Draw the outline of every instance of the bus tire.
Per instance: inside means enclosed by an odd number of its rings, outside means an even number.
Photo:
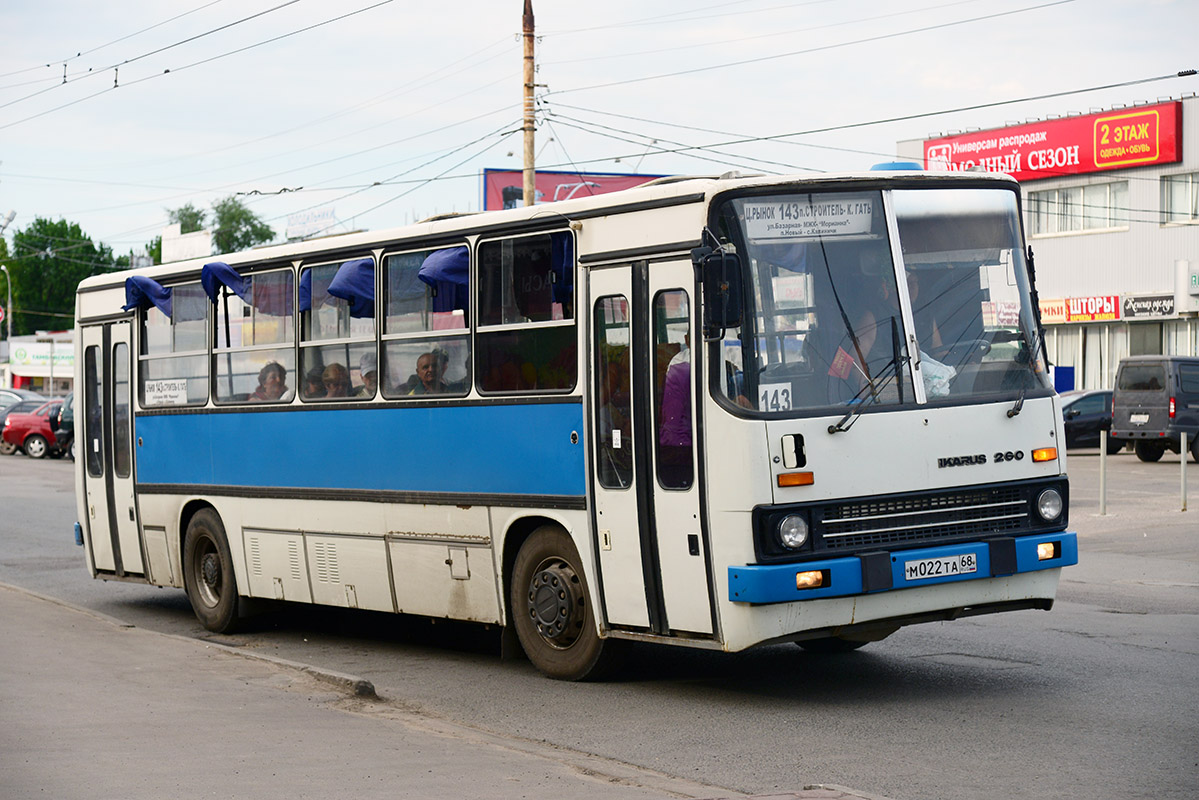
[[[183,566],[185,589],[195,615],[205,628],[213,632],[228,633],[236,629],[238,622],[238,596],[230,550],[223,525],[218,514],[212,508],[205,508],[195,514],[188,525],[184,541]]]
[[[1138,459],[1144,462],[1150,463],[1159,461],[1163,457],[1165,450],[1164,446],[1153,442],[1143,441],[1137,441],[1135,445],[1135,452]]]
[[[521,546],[514,562],[509,594],[514,626],[522,648],[535,667],[548,677],[563,680],[598,679],[611,666],[611,657],[605,658],[605,640],[599,636],[587,584],[575,546],[567,534],[556,526],[546,525],[535,530]]]
[[[797,645],[806,651],[823,654],[847,653],[859,649],[870,642],[859,640],[851,640],[838,637],[824,637],[797,641]]]

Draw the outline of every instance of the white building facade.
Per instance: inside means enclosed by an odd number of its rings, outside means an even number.
[[[1128,355],[1159,354],[1199,355],[1199,116],[1199,97],[1193,97],[1074,115],[994,129],[898,143],[898,153],[933,170],[987,170],[1005,172],[1021,181],[1026,235],[1035,256],[1036,276],[1048,352],[1060,392],[1070,388],[1111,388],[1119,360]]]

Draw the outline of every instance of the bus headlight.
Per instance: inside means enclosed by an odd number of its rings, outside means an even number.
[[[1059,518],[1063,510],[1063,500],[1061,494],[1055,489],[1049,488],[1042,491],[1037,498],[1036,505],[1037,512],[1043,520],[1050,522]]]
[[[793,514],[785,517],[778,523],[778,537],[783,546],[789,549],[795,550],[800,548],[807,542],[809,533],[808,526],[804,516]]]

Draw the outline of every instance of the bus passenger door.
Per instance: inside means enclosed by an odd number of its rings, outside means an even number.
[[[104,326],[90,326],[83,329],[84,385],[79,424],[83,426],[83,449],[77,448],[77,456],[84,459],[84,483],[93,562],[96,568],[120,576],[144,577],[145,572],[133,488],[132,438],[133,432],[131,363],[131,326],[127,321]]]
[[[689,288],[693,284],[691,263],[651,266],[643,262],[628,267],[594,268],[590,271],[592,448],[596,522],[602,587],[607,619],[613,625],[647,628],[658,633],[685,631],[710,635],[713,629],[705,545],[700,526],[691,410],[695,402],[688,347],[691,333]]]
[[[695,440],[696,425],[694,412],[698,374],[693,365],[692,344],[697,342],[693,321],[694,306],[691,296],[695,276],[690,260],[683,262],[651,265],[648,269],[648,320],[636,315],[648,336],[649,388],[641,400],[649,405],[649,442],[654,456],[651,474],[644,480],[652,489],[652,518],[661,578],[661,591],[668,630],[712,634],[713,624],[705,540],[700,522],[700,499]]]
[[[635,472],[635,454],[643,444],[636,439],[633,412],[633,390],[632,309],[629,267],[591,271],[589,280],[591,304],[590,382],[594,507],[600,577],[606,619],[610,624],[640,628],[650,628],[649,606],[657,602],[647,592],[647,575],[657,568],[646,562],[639,510],[639,489]]]

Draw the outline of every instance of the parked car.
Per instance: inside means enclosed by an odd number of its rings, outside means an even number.
[[[25,400],[41,400],[44,402],[47,398],[40,394],[31,390],[21,389],[0,388],[0,408],[7,408],[18,402]]]
[[[51,413],[56,414],[62,403],[61,399],[43,403],[34,412],[9,414],[4,422],[2,439],[20,448],[32,458],[57,457],[62,456],[62,451],[54,435],[50,425]]]
[[[1180,452],[1182,433],[1187,434],[1187,446],[1195,460],[1199,463],[1199,357],[1161,356],[1139,356],[1124,359],[1119,363],[1113,400],[1112,435],[1119,440],[1133,442],[1137,456],[1143,461],[1152,462],[1160,460],[1166,451]]]
[[[1110,435],[1113,391],[1107,390],[1079,390],[1062,393],[1064,425],[1067,449],[1099,447],[1104,441],[1108,454],[1114,454],[1123,447],[1124,443]]]
[[[52,415],[51,427],[59,447],[72,461],[75,457],[73,411],[74,392],[66,395],[57,412]]]
[[[38,399],[26,399],[0,409],[0,431],[2,431],[5,421],[10,414],[24,414],[34,412],[48,401],[43,398]],[[11,455],[19,449],[18,445],[10,443],[0,436],[0,455]]]

